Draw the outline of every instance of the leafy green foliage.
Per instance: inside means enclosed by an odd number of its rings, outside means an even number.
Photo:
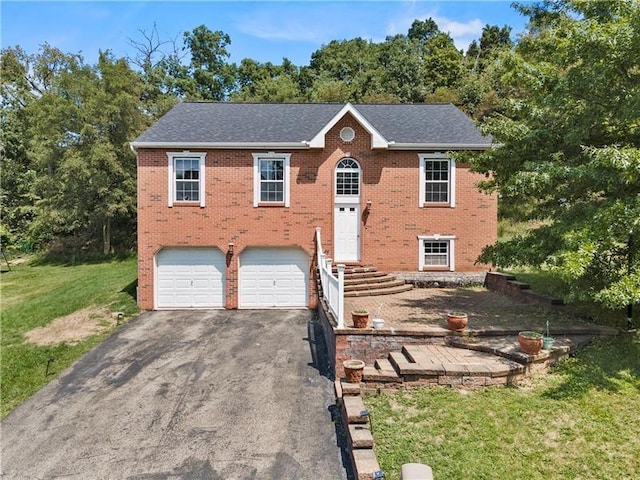
[[[569,299],[592,299],[612,308],[640,302],[640,256],[638,239],[640,235],[640,73],[637,60],[640,56],[640,6],[637,2],[599,2],[596,9],[591,3],[563,1],[523,10],[531,15],[530,29],[514,50],[503,52],[498,58],[503,65],[502,89],[511,92],[512,98],[504,104],[505,113],[488,118],[484,126],[502,146],[478,156],[472,161],[475,170],[492,175],[481,186],[487,191],[498,190],[508,210],[516,214],[515,220],[538,221],[540,227],[487,248],[480,259],[506,267],[516,265],[549,266],[570,285]]]
[[[36,246],[46,246],[56,238],[75,237],[79,248],[85,248],[93,242],[106,253],[112,250],[112,228],[114,224],[130,232],[135,230],[135,158],[127,143],[149,124],[140,107],[143,84],[139,75],[132,71],[124,60],[116,60],[108,53],[101,53],[98,64],[92,67],[83,64],[81,56],[65,54],[45,44],[38,55],[26,55],[19,48],[2,51],[2,68],[8,74],[3,77],[3,122],[10,126],[4,133],[5,154],[3,158],[2,195],[7,201],[3,206],[3,220],[20,240]],[[135,235],[117,237],[119,248],[130,248],[135,242]]]

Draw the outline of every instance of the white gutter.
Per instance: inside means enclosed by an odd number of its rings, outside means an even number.
[[[492,148],[494,144],[453,144],[431,143],[401,143],[389,142],[389,150],[443,150],[447,151],[456,150],[486,150]]]
[[[206,149],[256,149],[260,150],[265,149],[310,149],[308,142],[229,142],[131,142],[130,147],[135,151],[140,148],[175,149],[187,149],[191,148]]]
[[[316,148],[322,148],[311,145],[309,141],[304,141],[300,142],[185,142],[130,142],[129,146],[135,154],[139,148],[160,149],[241,149],[264,150],[298,150]],[[445,151],[462,150],[487,150],[501,145],[499,144],[452,144],[430,143],[402,143],[388,142],[386,148],[374,147],[372,149],[383,150],[414,150],[418,151],[435,150]]]

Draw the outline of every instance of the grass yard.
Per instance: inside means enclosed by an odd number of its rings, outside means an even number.
[[[136,258],[72,265],[48,264],[35,262],[12,266],[11,272],[3,272],[0,276],[1,297],[0,382],[0,417],[6,416],[10,411],[51,380],[89,349],[104,339],[115,326],[110,312],[121,311],[128,317],[138,312],[134,297],[136,276]],[[89,323],[95,328],[75,340],[68,340],[62,334],[67,330],[84,328]],[[28,340],[27,335],[32,335],[38,342]],[[49,362],[49,374],[45,376]]]
[[[624,335],[610,341],[599,341],[558,365],[548,374],[534,377],[527,385],[517,388],[496,387],[470,391],[442,388],[429,388],[403,391],[393,394],[366,395],[365,403],[371,413],[377,456],[387,479],[398,480],[402,463],[415,462],[430,464],[437,479],[471,478],[476,479],[636,479],[640,467],[640,334]]]

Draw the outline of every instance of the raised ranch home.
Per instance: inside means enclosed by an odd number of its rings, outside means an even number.
[[[494,242],[497,234],[497,198],[480,193],[475,185],[480,177],[448,157],[447,151],[489,149],[491,141],[480,134],[470,119],[452,104],[290,104],[180,103],[132,143],[138,158],[138,200],[139,306],[146,309],[201,308],[314,308],[317,303],[314,280],[316,227],[320,227],[323,249],[335,262],[369,265],[391,272],[448,271],[466,272],[487,269],[475,262],[483,246]]]

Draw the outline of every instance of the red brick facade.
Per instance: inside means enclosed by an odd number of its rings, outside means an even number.
[[[361,262],[386,271],[418,271],[418,235],[455,235],[455,271],[478,271],[486,268],[474,263],[482,248],[497,239],[497,198],[477,192],[475,184],[481,178],[463,165],[456,166],[456,207],[419,207],[419,154],[426,151],[371,150],[371,136],[348,114],[327,133],[325,148],[282,151],[290,154],[290,206],[253,207],[253,156],[258,150],[207,150],[205,166],[205,206],[177,204],[168,207],[168,151],[180,151],[184,149],[138,149],[138,204],[139,306],[145,309],[154,309],[154,255],[163,247],[198,246],[216,247],[226,254],[230,242],[234,243],[234,255],[227,261],[226,284],[226,308],[238,308],[238,259],[244,248],[258,246],[299,246],[313,257],[315,227],[322,227],[323,248],[333,256],[334,173],[336,164],[346,156],[358,161],[361,168]],[[343,142],[338,135],[344,126],[351,126],[357,134],[352,142]],[[315,307],[317,300],[312,292],[308,306]],[[368,200],[372,203],[369,211],[364,211]]]

